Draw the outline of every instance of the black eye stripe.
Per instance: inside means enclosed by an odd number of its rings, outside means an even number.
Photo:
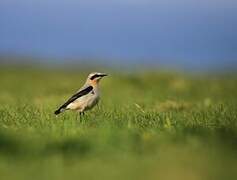
[[[101,75],[96,74],[94,75],[90,78],[92,80],[98,77],[101,77]]]

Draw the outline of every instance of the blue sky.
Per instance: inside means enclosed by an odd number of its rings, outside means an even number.
[[[156,64],[185,67],[197,68],[219,66],[224,66],[228,67],[237,66],[237,4],[235,0],[99,0],[19,0],[0,0],[0,54],[12,54],[29,55],[39,57],[49,57],[54,59],[81,58],[97,58],[106,61],[110,60],[117,63]]]

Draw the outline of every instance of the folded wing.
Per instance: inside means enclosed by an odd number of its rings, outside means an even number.
[[[56,115],[59,114],[64,110],[65,110],[68,105],[77,99],[83,96],[88,94],[89,93],[93,90],[93,87],[91,86],[87,86],[89,87],[84,88],[75,94],[70,98],[61,106],[60,107],[59,109],[54,112]]]

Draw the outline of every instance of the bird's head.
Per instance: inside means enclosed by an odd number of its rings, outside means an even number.
[[[98,83],[103,77],[108,76],[108,75],[104,73],[94,72],[92,73],[91,73],[88,75],[87,82],[90,84],[94,85]]]

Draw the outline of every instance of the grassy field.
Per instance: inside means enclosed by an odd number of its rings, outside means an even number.
[[[229,75],[195,75],[171,72],[148,71],[129,73],[122,73],[110,72],[110,76],[101,81],[102,97],[99,106],[89,112],[81,119],[76,119],[76,114],[72,112],[67,112],[57,117],[52,112],[81,86],[88,72],[81,73],[77,70],[69,71],[63,70],[0,68],[0,180],[23,179],[21,180],[32,179],[36,180],[49,179],[97,179],[125,179],[129,180],[136,179],[180,179],[185,180],[237,179],[237,76]]]

